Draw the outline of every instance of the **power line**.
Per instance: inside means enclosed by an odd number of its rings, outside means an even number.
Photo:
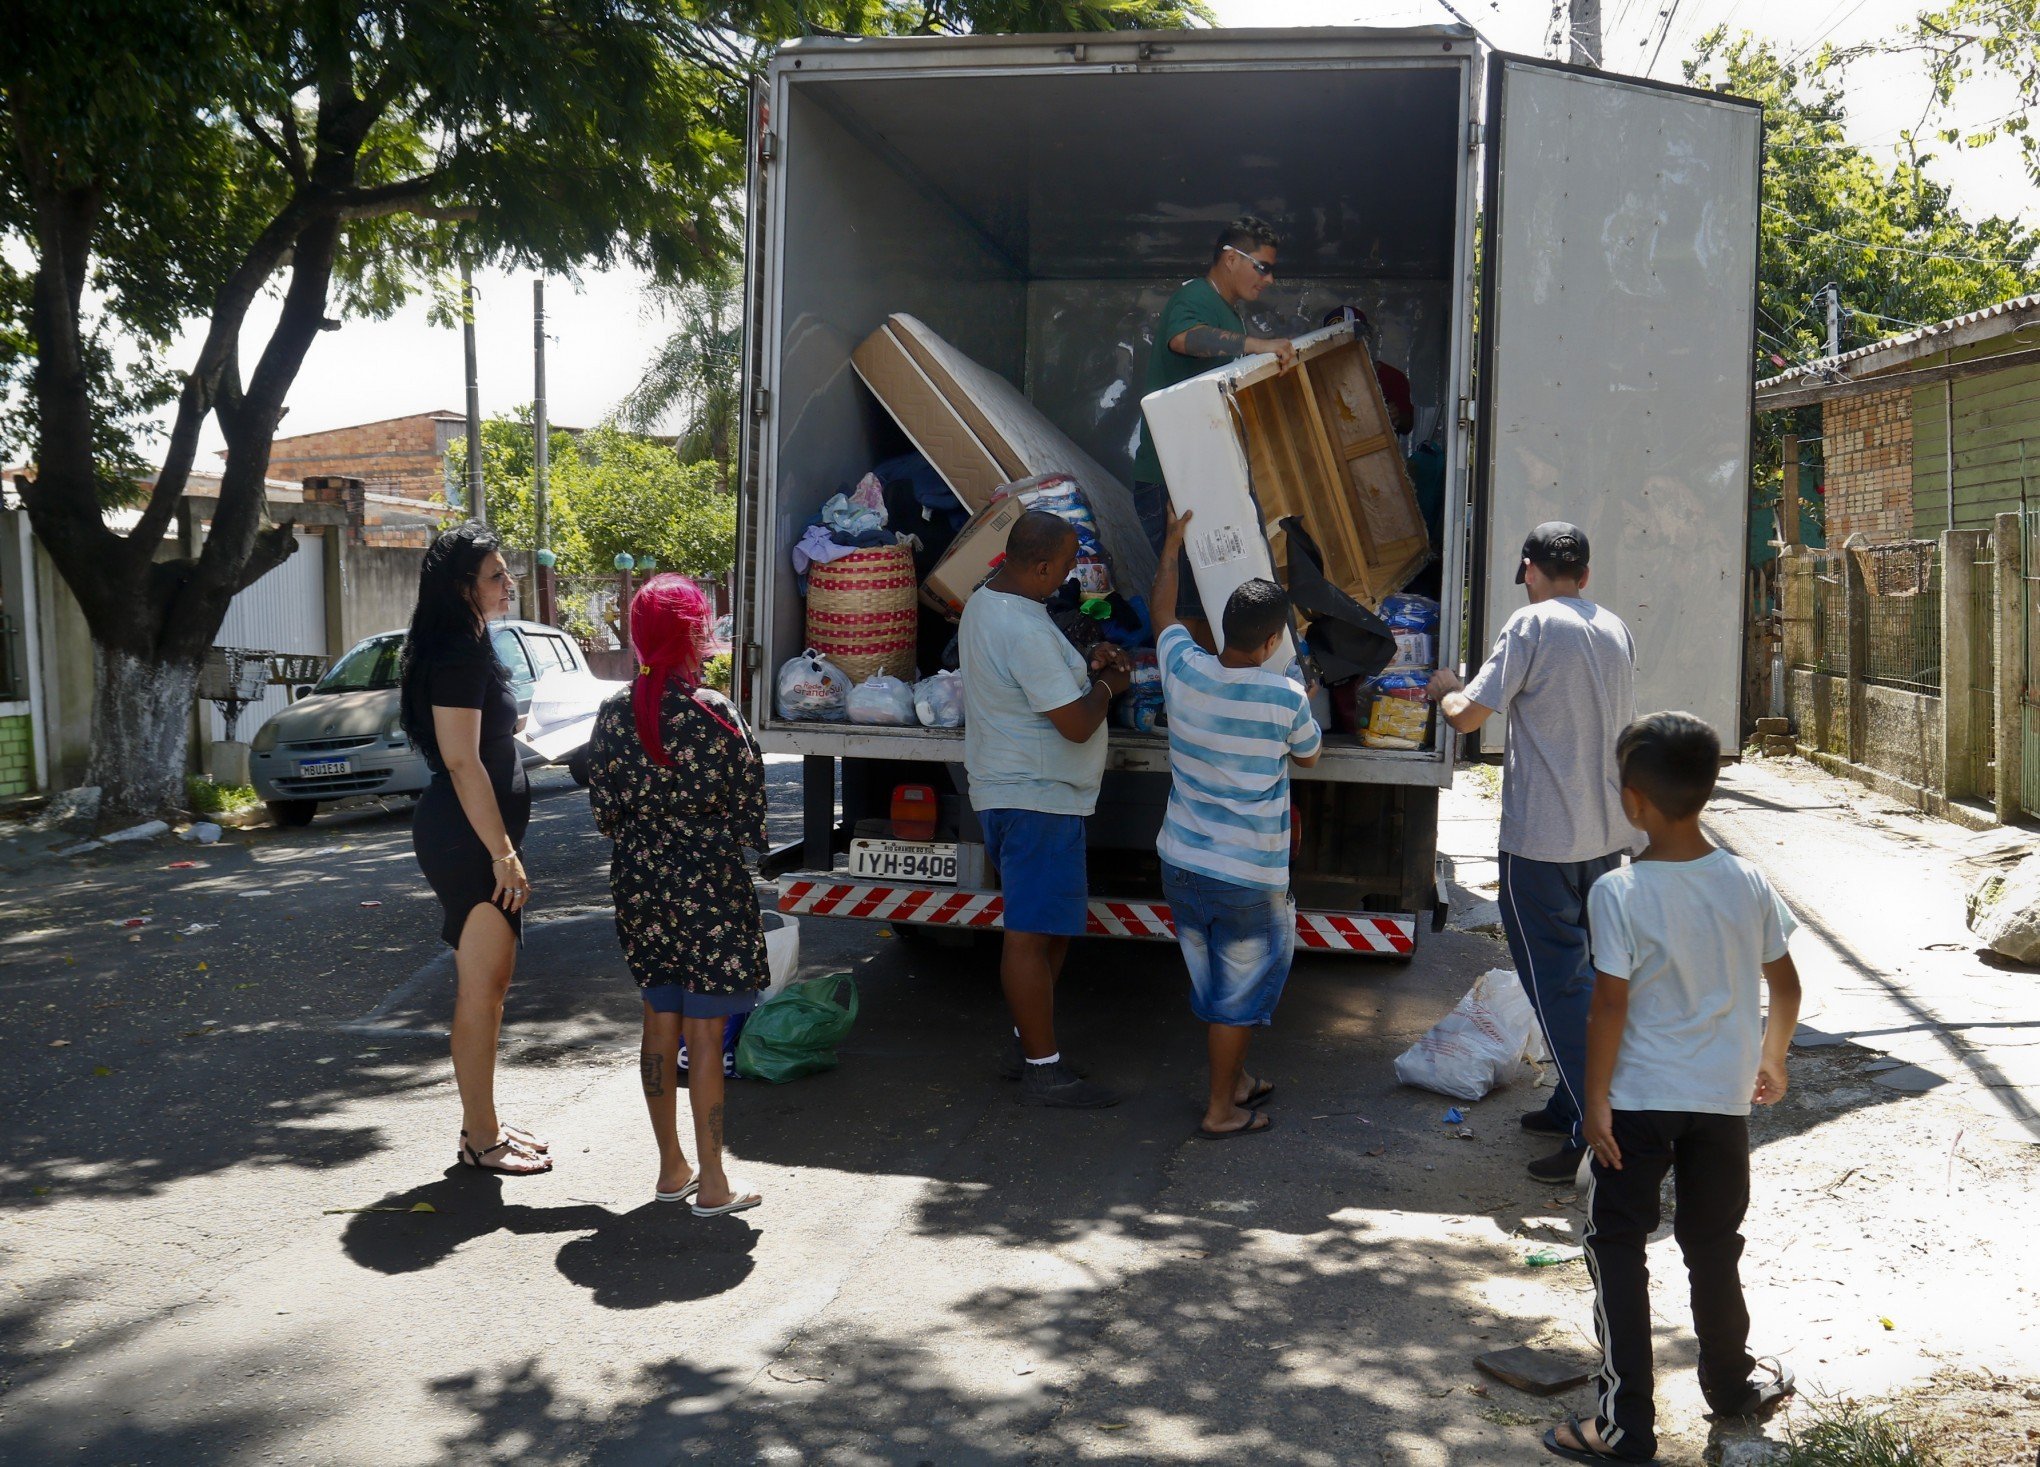
[[[1671,31],[1681,0],[1670,0],[1669,7],[1664,11],[1665,23],[1659,37],[1657,47],[1643,74],[1647,77],[1654,72],[1657,62]]]
[[[1817,235],[1864,249],[1905,254],[1925,258],[2032,269],[2031,257],[1984,257],[1948,251],[1929,250],[1911,246],[1879,243],[1857,239],[1808,223],[1780,207],[1766,203],[1763,209],[1786,218],[1807,233],[1790,236],[1803,241]]]

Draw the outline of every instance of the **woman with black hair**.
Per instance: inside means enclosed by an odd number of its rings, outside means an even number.
[[[549,1144],[501,1120],[495,1108],[494,1077],[499,1031],[531,886],[517,851],[531,812],[529,790],[513,737],[519,719],[507,672],[492,649],[487,622],[510,611],[515,586],[494,533],[471,521],[440,535],[425,555],[401,675],[402,724],[425,758],[434,778],[416,805],[412,837],[418,862],[444,909],[443,938],[455,951],[457,987],[451,1035],[452,1058],[464,1116],[457,1156],[464,1165],[518,1176],[549,1171]]]

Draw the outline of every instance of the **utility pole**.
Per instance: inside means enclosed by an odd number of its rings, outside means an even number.
[[[460,266],[463,304],[463,340],[465,365],[466,473],[468,508],[472,519],[486,525],[488,520],[483,483],[483,466],[477,356],[474,321],[475,297],[469,260],[463,255]]]
[[[534,393],[533,411],[534,433],[534,553],[539,619],[550,624],[553,620],[552,569],[546,562],[550,559],[547,496],[549,457],[549,431],[546,405],[544,280],[534,279]]]
[[[1830,361],[1841,356],[1840,300],[1838,284],[1832,282],[1823,287],[1826,297],[1827,319],[1827,353]]]
[[[1572,64],[1596,69],[1600,69],[1603,49],[1600,0],[1569,0],[1569,60]]]

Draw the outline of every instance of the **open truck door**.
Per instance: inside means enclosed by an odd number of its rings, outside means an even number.
[[[1729,750],[1739,746],[1741,634],[1750,458],[1762,129],[1761,106],[1741,99],[1498,54],[1487,68],[1483,259],[1476,424],[1472,664],[1477,665],[1525,594],[1514,582],[1524,535],[1542,521],[1571,520],[1588,534],[1592,558],[1588,597],[1621,615],[1636,636],[1638,712],[1685,708],[1712,724]],[[1499,717],[1482,729],[1483,752],[1499,752],[1504,734]]]

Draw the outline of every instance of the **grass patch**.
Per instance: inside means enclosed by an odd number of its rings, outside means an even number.
[[[1933,1443],[1946,1437],[1942,1430],[1907,1408],[1841,1400],[1811,1403],[1811,1421],[1791,1425],[1784,1454],[1776,1460],[1780,1467],[1941,1467],[1945,1460]]]
[[[194,775],[187,778],[187,793],[191,809],[197,814],[213,816],[235,813],[256,806],[260,801],[254,789],[248,786],[220,786],[208,777]]]
[[[1499,765],[1483,762],[1472,762],[1459,764],[1459,771],[1468,777],[1474,789],[1490,798],[1499,799],[1502,785],[1502,770]]]

